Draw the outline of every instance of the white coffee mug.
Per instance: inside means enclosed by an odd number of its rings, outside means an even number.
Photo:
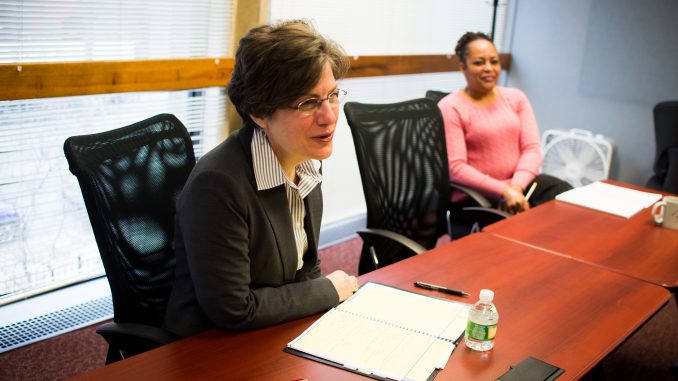
[[[662,225],[664,227],[672,229],[678,229],[678,197],[666,196],[664,198],[653,205],[651,212],[655,222]]]

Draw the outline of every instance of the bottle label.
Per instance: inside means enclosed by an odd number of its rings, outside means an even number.
[[[478,324],[472,321],[468,321],[466,331],[466,335],[471,338],[476,340],[483,341],[493,340],[495,338],[497,326],[496,324],[492,325],[484,325]]]

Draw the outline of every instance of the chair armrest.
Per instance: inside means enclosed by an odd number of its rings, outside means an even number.
[[[492,206],[490,202],[487,198],[477,191],[465,186],[458,184],[459,183],[449,182],[452,189],[458,190],[466,194],[477,203],[480,207],[489,208]]]
[[[377,229],[367,228],[363,229],[357,230],[357,232],[363,239],[368,238],[371,236],[377,236],[375,237],[385,238],[395,242],[401,245],[411,251],[413,255],[417,255],[427,250],[423,246],[411,239],[403,235],[388,230],[382,229]]]
[[[509,213],[495,208],[473,207],[466,207],[462,209],[462,213],[466,215],[466,219],[473,222],[470,233],[480,232],[484,227],[509,217],[512,215]]]
[[[140,324],[111,322],[99,326],[96,331],[99,334],[105,339],[109,346],[106,360],[106,364],[108,364],[130,357],[175,341],[181,338],[181,337],[163,329],[152,326]]]
[[[512,216],[511,214],[505,211],[496,208],[480,207],[466,207],[462,209],[465,212],[484,215],[491,219],[495,219],[498,221]]]
[[[102,336],[108,341],[108,337],[114,337],[121,338],[128,337],[147,341],[158,344],[158,346],[170,343],[181,338],[181,337],[161,328],[147,325],[132,323],[109,322],[101,325],[95,331]]]
[[[382,229],[367,228],[356,231],[363,241],[363,246],[359,262],[358,271],[359,275],[384,267],[404,259],[408,258],[426,251],[425,247],[411,239],[400,234],[390,231]]]

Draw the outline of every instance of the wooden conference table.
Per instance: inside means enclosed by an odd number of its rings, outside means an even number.
[[[659,227],[654,224],[648,207],[628,219],[555,200],[525,212],[486,227],[484,231],[490,234],[584,262],[599,266],[672,289],[678,288],[678,230]],[[649,192],[658,191],[607,180],[611,184]]]
[[[481,288],[493,289],[500,317],[495,348],[485,353],[471,351],[462,344],[454,351],[445,369],[437,375],[436,380],[493,380],[526,357],[533,356],[565,369],[559,381],[581,378],[632,334],[668,301],[670,294],[666,289],[611,271],[533,248],[485,233],[478,233],[359,277],[360,283],[374,281],[437,297],[474,302]],[[76,376],[75,380],[244,380],[366,380],[363,376],[283,352],[283,348],[316,320],[320,315],[245,333],[231,333],[214,329],[119,362]],[[413,281],[423,281],[464,290],[472,294],[473,298],[464,298],[413,288]]]

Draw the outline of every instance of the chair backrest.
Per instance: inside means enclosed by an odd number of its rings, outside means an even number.
[[[656,176],[662,179],[666,177],[668,169],[668,161],[667,150],[674,147],[678,147],[678,101],[668,101],[658,103],[653,110],[654,126],[655,130],[656,152],[654,164],[653,168]]]
[[[434,247],[439,237],[447,231],[446,218],[450,196],[450,188],[444,128],[441,114],[435,102],[424,98],[397,103],[387,104],[365,104],[349,101],[344,108],[353,138],[367,207],[367,227],[392,231],[403,235],[429,249]]]
[[[432,100],[437,104],[440,100],[449,94],[448,92],[439,91],[435,90],[430,90],[426,91],[425,97]]]
[[[112,293],[115,321],[161,326],[174,278],[175,262],[173,243],[175,201],[195,163],[192,141],[184,125],[174,115],[162,114],[128,126],[102,133],[69,137],[64,144],[64,150],[71,172],[77,177],[90,221]]]

